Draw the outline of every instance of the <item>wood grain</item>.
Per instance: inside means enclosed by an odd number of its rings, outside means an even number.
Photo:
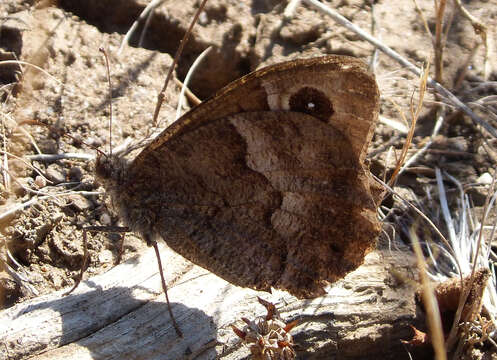
[[[171,285],[170,296],[176,318],[186,337],[178,338],[171,324],[161,290],[153,252],[149,251],[142,256],[117,266],[108,272],[84,282],[73,295],[61,297],[62,291],[26,302],[0,312],[0,358],[5,359],[135,359],[240,359],[248,356],[247,350],[229,328],[232,323],[241,325],[240,318],[265,314],[265,309],[255,300],[258,295],[277,304],[283,318],[289,321],[300,318],[300,324],[292,330],[299,357],[307,359],[362,358],[366,352],[370,359],[390,357],[407,358],[407,352],[400,346],[399,339],[408,337],[410,333],[408,325],[415,320],[414,289],[399,281],[398,274],[409,278],[413,259],[401,252],[377,251],[370,253],[362,266],[334,285],[326,296],[312,300],[299,300],[283,292],[276,292],[272,295],[236,287],[199,267],[187,262],[170,250],[162,250],[163,258],[167,265],[167,278]]]

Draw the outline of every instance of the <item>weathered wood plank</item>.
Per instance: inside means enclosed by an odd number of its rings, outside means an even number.
[[[392,274],[391,268],[407,276],[412,266],[412,257],[402,252],[375,251],[367,256],[365,264],[332,287],[327,296],[310,301],[300,301],[283,292],[261,293],[236,287],[188,262],[165,247],[162,254],[166,268],[174,314],[185,336],[178,338],[171,324],[160,285],[154,252],[150,251],[139,257],[117,266],[108,272],[84,282],[71,296],[63,297],[61,291],[23,303],[0,313],[0,342],[5,345],[0,349],[1,359],[19,359],[29,357],[35,359],[185,359],[194,357],[200,359],[239,359],[248,356],[248,350],[240,344],[229,326],[244,316],[249,318],[266,313],[265,309],[257,303],[257,295],[277,304],[283,318],[289,320],[300,319],[300,325],[292,330],[301,358],[361,358],[367,353],[369,358],[385,358],[385,354],[396,355],[395,349],[400,348],[399,339],[409,335],[408,325],[415,319],[414,289],[398,281]]]

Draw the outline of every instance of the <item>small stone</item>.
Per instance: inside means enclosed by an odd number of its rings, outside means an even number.
[[[100,223],[104,226],[110,226],[111,224],[111,218],[109,214],[105,212],[101,214],[100,219]]]
[[[39,175],[35,177],[34,183],[39,189],[45,187],[46,185],[46,179],[43,177]]]
[[[199,16],[199,20],[198,21],[200,25],[207,25],[209,23],[209,19],[207,13],[204,11],[202,11]]]
[[[81,212],[91,208],[92,205],[90,201],[83,196],[78,194],[74,194],[67,197],[70,202],[71,203],[67,204],[77,211]]]
[[[80,167],[71,167],[71,168],[69,171],[69,177],[71,181],[77,182],[81,182],[83,175],[83,173]]]
[[[44,139],[40,139],[37,144],[40,149],[42,153],[51,154],[56,154],[58,150],[58,146],[56,141],[54,139],[46,138]]]
[[[106,249],[99,251],[98,258],[100,263],[108,263],[112,262],[113,258],[113,256],[112,251]]]
[[[56,168],[55,164],[49,165],[46,171],[46,177],[52,181],[55,183],[53,184],[58,184],[64,182],[65,182],[65,174],[60,171]]]
[[[492,175],[490,173],[486,172],[484,173],[478,177],[477,182],[478,184],[485,185],[489,185],[492,183],[493,179]]]

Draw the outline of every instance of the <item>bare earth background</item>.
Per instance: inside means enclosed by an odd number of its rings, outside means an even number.
[[[111,63],[114,128],[112,142],[116,146],[128,138],[141,139],[150,127],[153,109],[171,59],[200,1],[167,1],[154,12],[140,43],[143,26],[139,26],[120,55],[116,55],[124,36],[146,5],[147,1],[80,1],[62,0],[57,3],[5,0],[0,3],[0,60],[19,59],[41,67],[60,82],[28,66],[10,65],[0,67],[0,79],[2,102],[3,139],[9,152],[18,156],[40,153],[50,154],[73,153],[95,155],[84,143],[106,149],[109,142],[107,123],[109,117],[107,73],[99,47],[107,48]],[[284,60],[328,54],[352,55],[370,61],[374,51],[373,46],[309,7],[300,5],[291,19],[284,20],[283,13],[287,2],[265,0],[240,1],[228,0],[210,0],[181,58],[176,75],[182,81],[195,58],[210,44],[213,49],[195,73],[189,87],[200,99],[205,99],[227,83],[259,67]],[[2,251],[2,259],[29,281],[29,285],[23,285],[12,277],[5,268],[0,273],[0,283],[3,308],[27,299],[72,285],[81,265],[83,253],[81,226],[119,224],[108,208],[103,194],[85,195],[75,193],[37,201],[31,206],[1,220],[1,237],[17,264]],[[496,139],[480,131],[468,117],[454,110],[446,119],[430,150],[399,178],[396,189],[411,200],[415,195],[423,202],[429,193],[436,192],[435,167],[440,167],[463,182],[477,209],[482,207],[487,190],[480,184],[485,173],[493,174]],[[433,62],[433,46],[412,0],[374,1],[374,13],[369,2],[357,0],[337,1],[326,2],[358,26],[374,35],[419,66],[428,61]],[[471,59],[472,51],[479,39],[469,22],[448,2],[447,11],[453,18],[444,54],[444,84],[466,103],[497,93],[497,57],[495,51],[489,54],[489,82],[483,86],[484,47],[480,46]],[[34,197],[26,188],[57,194],[66,190],[97,192],[102,189],[94,182],[92,161],[72,159],[32,163],[47,180],[21,161],[11,158],[9,162],[10,185],[1,183],[0,204],[5,211]],[[375,69],[382,96],[381,116],[403,124],[394,102],[407,114],[411,98],[417,99],[418,79],[384,54],[379,52]],[[110,270],[119,257],[120,243],[118,236],[98,232],[89,237],[90,264],[84,278]],[[399,153],[406,135],[380,122],[370,149],[371,171],[380,177],[392,170],[386,159],[390,146]],[[411,154],[426,142],[435,125],[434,98],[431,93],[426,96],[423,110],[416,129]],[[471,13],[487,25],[489,34],[497,35],[497,2],[480,0],[464,3]],[[172,82],[168,89],[167,103],[161,110],[162,127],[173,121],[180,88]],[[138,237],[127,233],[124,244],[123,260],[133,257],[146,247]],[[435,16],[433,1],[419,0],[418,3],[433,33]],[[391,198],[383,204],[394,211],[387,223],[397,226],[405,210]],[[39,120],[61,130],[56,132],[34,123]],[[402,230],[397,228],[395,241],[403,241]],[[497,126],[495,119],[480,112],[484,119]],[[449,203],[454,203],[458,192],[449,192]],[[439,213],[426,202],[428,215]],[[464,81],[458,85],[458,77],[466,69]],[[22,68],[22,82],[15,84]],[[385,229],[392,235],[391,227],[386,224]],[[373,14],[376,25],[372,31]]]

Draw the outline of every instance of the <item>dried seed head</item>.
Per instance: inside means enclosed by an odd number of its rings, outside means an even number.
[[[242,330],[232,325],[233,331],[242,339],[243,343],[247,345],[252,355],[252,359],[259,360],[291,360],[296,358],[296,354],[293,348],[294,344],[293,339],[289,332],[297,323],[296,321],[286,324],[281,318],[274,304],[259,298],[259,302],[267,308],[267,315],[259,317],[252,321],[246,318],[241,318],[246,324]]]

